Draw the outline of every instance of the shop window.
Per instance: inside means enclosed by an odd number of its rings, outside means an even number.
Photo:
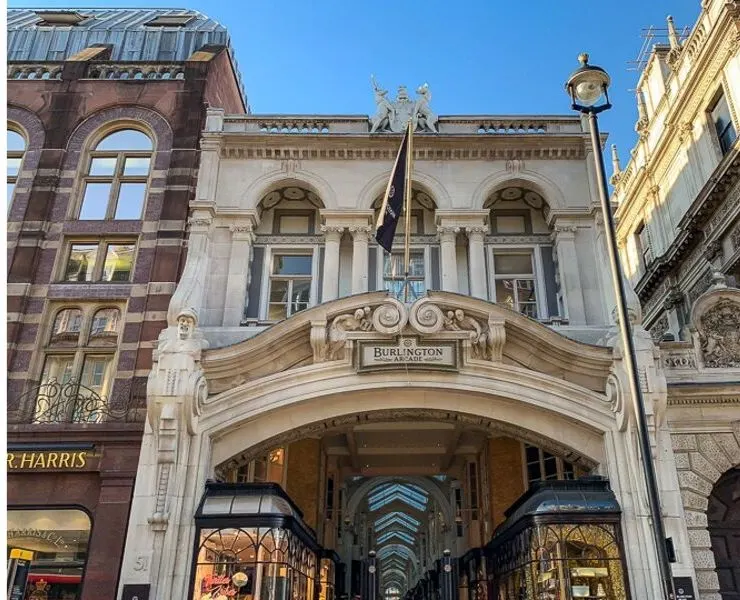
[[[493,254],[494,301],[534,319],[538,318],[538,288],[535,270],[534,252],[530,250],[515,251],[494,249]]]
[[[26,148],[26,140],[21,134],[14,130],[8,128],[7,133],[7,195],[8,211],[11,204],[19,174],[20,174],[24,155]]]
[[[93,242],[70,242],[61,280],[65,282],[130,282],[133,267],[136,246],[135,242],[123,241],[102,240]]]
[[[313,261],[312,254],[295,253],[286,251],[273,253],[270,276],[269,293],[268,320],[281,320],[305,309],[311,304],[311,296]]]
[[[575,479],[575,469],[573,464],[542,449],[528,444],[524,444],[524,452],[526,471],[526,480],[528,486],[537,481],[550,480]]]
[[[404,301],[405,293],[405,259],[404,252],[394,252],[390,254],[384,253],[383,272],[383,288],[400,300]],[[408,288],[408,301],[414,301],[424,296],[427,288],[426,279],[425,252],[419,249],[415,249],[410,252],[409,261]]]
[[[25,598],[36,599],[72,600],[81,597],[85,565],[87,558],[91,524],[88,515],[78,509],[51,509],[33,510],[7,510],[7,544],[9,557],[11,549],[21,549],[32,553],[30,570],[26,582]]]
[[[114,132],[102,139],[90,153],[90,162],[84,181],[79,219],[84,220],[102,220],[106,219],[127,220],[141,220],[147,189],[147,185],[153,148],[151,139],[146,135],[133,129],[125,129]]]
[[[736,129],[732,119],[728,102],[725,94],[721,93],[710,112],[712,121],[714,125],[722,154],[726,154],[731,149],[737,137]]]
[[[121,310],[115,307],[97,308],[90,306],[79,308],[63,308],[56,313],[45,350],[44,364],[37,394],[34,421],[38,423],[97,422],[104,420],[107,398],[110,394],[114,373],[113,365],[121,326]]]

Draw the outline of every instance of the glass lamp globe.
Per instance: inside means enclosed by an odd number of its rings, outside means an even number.
[[[566,83],[566,89],[572,97],[573,102],[582,107],[592,107],[606,94],[610,81],[610,77],[602,68],[588,64],[588,54],[583,53],[578,57],[581,67],[574,72]],[[606,100],[608,106],[608,96]]]
[[[575,86],[575,97],[579,103],[585,106],[593,106],[599,99],[602,96],[603,90],[601,82],[590,80],[583,80]]]

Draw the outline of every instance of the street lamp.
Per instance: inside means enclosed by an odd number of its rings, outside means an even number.
[[[604,69],[588,64],[589,55],[584,53],[578,56],[581,67],[572,73],[565,86],[572,100],[572,108],[588,116],[602,211],[605,223],[605,232],[612,278],[617,300],[617,311],[620,333],[625,354],[624,358],[629,380],[630,391],[633,399],[639,434],[638,438],[651,516],[653,537],[655,543],[664,598],[668,600],[674,597],[673,585],[661,512],[657,480],[653,463],[643,398],[639,380],[631,325],[629,321],[623,275],[619,258],[614,221],[610,205],[597,119],[597,114],[612,107],[608,96],[609,76]]]

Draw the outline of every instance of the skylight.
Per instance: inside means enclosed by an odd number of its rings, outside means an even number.
[[[417,532],[421,523],[416,519],[404,513],[398,511],[394,511],[381,517],[375,521],[375,530],[379,532],[393,524],[398,524],[403,526],[415,533]]]
[[[185,26],[196,17],[193,13],[181,15],[161,15],[143,24],[146,26],[175,27]]]
[[[384,533],[377,538],[377,543],[380,544],[386,543],[394,538],[398,538],[402,541],[412,545],[414,542],[414,537],[405,532],[393,530]]]
[[[45,26],[75,26],[89,17],[76,11],[68,10],[40,10],[35,12],[42,20],[36,25]]]
[[[428,499],[427,494],[423,489],[411,484],[405,484],[394,483],[390,484],[386,484],[375,489],[368,497],[368,503],[370,511],[375,511],[392,502],[398,500],[406,504],[419,511],[423,512],[426,508]]]

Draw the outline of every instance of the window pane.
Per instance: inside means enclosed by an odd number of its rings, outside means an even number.
[[[110,385],[110,372],[111,358],[106,356],[87,356],[85,359],[80,383],[93,391],[101,397],[106,396]]]
[[[270,296],[270,303],[287,303],[288,291],[290,282],[288,281],[276,280],[278,281],[272,281],[271,285]]]
[[[125,159],[124,172],[124,176],[136,176],[138,175],[145,176],[149,174],[150,161],[150,157],[128,157]]]
[[[103,281],[129,281],[130,279],[133,262],[133,256],[135,248],[135,244],[109,244],[107,248],[102,278]]]
[[[115,157],[105,157],[103,158],[93,158],[91,162],[89,174],[96,176],[111,176],[114,174],[117,160]]]
[[[31,564],[26,587],[28,598],[38,598],[59,599],[80,597],[91,526],[89,517],[82,511],[71,509],[53,509],[45,508],[38,510],[9,510],[7,514],[8,522],[8,548],[22,548],[34,552],[34,560]],[[48,463],[56,459],[58,467],[78,466],[76,452],[59,452],[56,457],[52,459],[53,454],[49,454]],[[43,590],[43,595],[34,595],[34,591],[39,589]],[[20,467],[21,456],[17,455],[16,462]]]
[[[523,216],[496,216],[496,232],[500,234],[519,233],[525,233],[525,220]]]
[[[268,310],[268,320],[282,320],[287,318],[287,304],[280,304],[270,303]]]
[[[284,275],[310,275],[312,259],[311,255],[277,255],[274,257],[273,270],[273,274]]]
[[[502,254],[496,253],[494,256],[494,267],[496,275],[503,274],[532,274],[532,259],[531,254]]]
[[[120,186],[115,216],[116,219],[125,219],[136,220],[141,219],[141,215],[147,186],[145,183],[123,183]]]
[[[496,295],[496,304],[502,304],[513,310],[515,309],[514,300],[514,287],[515,283],[514,280],[508,279],[499,279],[495,281]]]
[[[309,232],[310,222],[309,216],[288,215],[279,217],[279,225],[278,229],[279,233],[288,234],[298,234],[302,233],[304,234]]]
[[[98,248],[98,244],[73,244],[71,248],[70,255],[67,264],[64,279],[66,281],[92,281],[94,264]]]
[[[78,340],[82,321],[82,312],[78,309],[64,309],[58,313],[55,319],[52,330],[51,339],[51,343],[58,343],[69,342],[76,345]]]
[[[395,253],[389,257],[386,253],[384,256],[384,278],[403,279],[405,275],[405,258],[403,253]],[[425,270],[424,254],[419,252],[410,253],[409,262],[409,277],[423,278]]]
[[[307,308],[309,303],[311,282],[303,280],[305,281],[294,281],[292,288],[290,313],[293,314]]]
[[[26,145],[25,139],[17,131],[7,130],[7,152],[21,152],[25,151]]]
[[[115,340],[117,335],[120,317],[120,310],[113,308],[98,310],[94,316],[90,331],[90,336],[113,336]]]
[[[152,151],[152,141],[148,136],[138,131],[126,129],[115,132],[106,137],[96,146],[95,150],[102,151],[107,151],[111,150],[118,151],[123,150],[148,151]]]
[[[73,366],[74,356],[70,355],[68,356],[51,356],[47,357],[45,364],[41,381],[42,385],[50,382],[54,380],[62,384],[66,383],[72,379],[73,375]]]
[[[534,280],[516,280],[517,293],[517,297],[520,302],[536,302],[535,291],[535,287]]]
[[[7,183],[7,194],[6,198],[9,209],[10,204],[12,201],[12,199],[15,187],[15,183]]]
[[[18,175],[21,166],[22,158],[18,157],[8,157],[7,162],[7,175],[10,177],[14,177]]]
[[[105,220],[110,194],[111,183],[87,183],[86,186],[80,216],[80,220]]]

